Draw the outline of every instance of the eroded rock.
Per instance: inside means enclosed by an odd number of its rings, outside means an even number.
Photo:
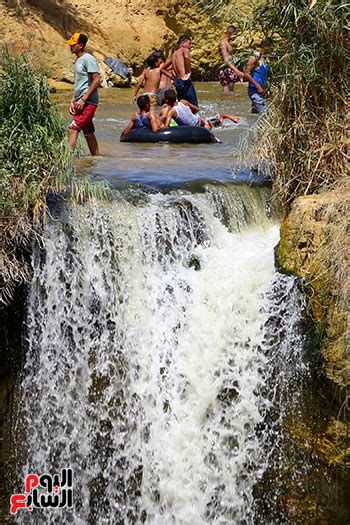
[[[348,243],[346,235],[346,211],[349,206],[349,194],[341,191],[335,191],[322,194],[299,197],[294,202],[290,213],[281,225],[281,238],[278,250],[278,257],[282,270],[292,273],[304,279],[308,287],[310,304],[315,322],[320,333],[321,351],[324,361],[325,372],[327,376],[334,385],[339,403],[343,402],[347,387],[350,385],[350,373],[346,337],[346,301],[345,297],[349,278],[347,271],[348,265]]]

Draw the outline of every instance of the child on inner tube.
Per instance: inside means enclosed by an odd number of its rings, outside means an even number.
[[[134,113],[131,118],[130,122],[123,132],[126,135],[136,128],[145,128],[157,133],[162,128],[169,127],[174,120],[177,126],[201,127],[205,127],[210,130],[214,127],[221,127],[225,118],[237,123],[240,121],[240,117],[226,114],[222,114],[217,117],[210,119],[206,121],[197,115],[199,111],[199,107],[183,99],[178,102],[175,90],[169,89],[164,94],[164,104],[162,111],[161,118],[157,115],[151,112],[151,100],[149,96],[145,95],[138,97],[137,104],[139,108],[139,112]]]
[[[134,113],[131,118],[130,122],[124,131],[124,135],[128,134],[132,129],[137,128],[147,128],[154,132],[160,131],[161,125],[159,116],[154,114],[150,111],[151,107],[151,101],[149,95],[142,95],[137,98],[137,104],[139,108],[139,112]]]
[[[164,127],[168,127],[172,119],[175,121],[178,126],[204,127],[210,130],[214,127],[219,127],[223,125],[224,119],[228,119],[237,123],[241,120],[236,116],[226,114],[222,114],[217,117],[210,119],[206,121],[197,114],[199,111],[199,107],[183,99],[177,102],[177,96],[175,90],[169,89],[164,94],[164,101],[166,105],[163,109],[162,114],[164,122]]]

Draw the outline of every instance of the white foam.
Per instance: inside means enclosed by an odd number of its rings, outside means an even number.
[[[59,223],[48,222],[45,230],[44,249],[36,248],[33,263],[34,270],[29,309],[29,347],[22,386],[22,398],[17,435],[24,439],[24,450],[18,454],[27,471],[45,472],[68,466],[74,469],[74,511],[60,514],[60,523],[116,523],[123,519],[127,523],[188,524],[253,522],[253,487],[266,467],[264,442],[254,431],[271,404],[270,397],[260,393],[271,361],[262,349],[265,335],[264,326],[269,316],[267,293],[274,274],[273,248],[278,239],[278,227],[268,222],[264,213],[262,191],[245,188],[213,188],[204,194],[191,195],[178,193],[149,195],[137,205],[120,198],[110,204],[69,207]]]

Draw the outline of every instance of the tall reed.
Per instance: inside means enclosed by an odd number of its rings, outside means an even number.
[[[72,161],[72,152],[68,149],[67,134],[67,126],[50,97],[50,92],[44,75],[34,70],[26,56],[13,57],[5,50],[1,56],[0,79],[0,115],[1,121],[0,132],[1,150],[0,183],[2,235],[0,250],[1,275],[0,280],[0,303],[7,303],[11,299],[15,286],[28,278],[29,269],[26,253],[33,230],[33,222],[37,223],[45,218],[47,190],[51,187],[58,191],[65,191],[69,183],[71,194],[80,200],[88,195],[101,196],[105,191],[96,185],[92,186],[83,178],[72,185],[70,181],[74,172]]]
[[[295,196],[313,193],[331,187],[345,175],[345,166],[348,159],[346,129],[346,99],[347,83],[349,78],[348,43],[346,36],[346,4],[338,0],[291,0],[287,2],[280,0],[259,3],[252,13],[252,20],[263,34],[274,36],[276,41],[272,74],[272,93],[268,114],[260,129],[258,149],[261,156],[268,159],[275,175],[274,190],[276,197],[288,208]]]

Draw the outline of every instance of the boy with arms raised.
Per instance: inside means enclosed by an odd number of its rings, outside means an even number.
[[[91,155],[99,155],[99,150],[97,141],[95,135],[95,128],[93,122],[93,118],[98,105],[98,88],[100,84],[100,79],[99,68],[96,59],[84,50],[89,37],[81,33],[76,33],[66,42],[70,47],[71,53],[76,55],[77,59],[75,63],[74,74],[74,95],[71,101],[69,110],[73,119],[70,126],[69,141],[70,148],[74,148],[80,131],[84,133]]]

